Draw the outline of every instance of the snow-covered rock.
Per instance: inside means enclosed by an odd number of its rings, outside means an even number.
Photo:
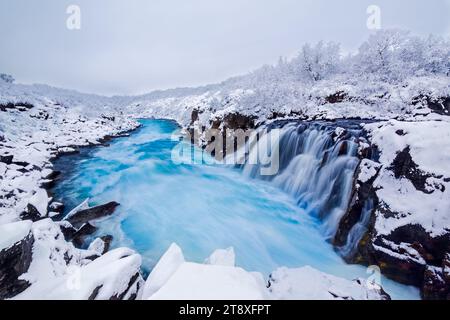
[[[231,267],[235,266],[235,254],[234,249],[231,247],[227,249],[219,249],[213,252],[213,254],[208,258],[205,261],[206,264],[215,265],[227,266],[231,266]]]
[[[32,229],[35,242],[33,246],[33,258],[28,271],[19,278],[31,284],[26,290],[14,297],[14,299],[103,299],[134,299],[139,296],[143,283],[140,273],[141,257],[132,250],[124,248],[115,249],[92,261],[88,258],[98,255],[97,251],[76,249],[72,244],[65,241],[58,225],[49,219],[45,219],[34,223]]]
[[[40,216],[40,217],[44,217],[47,215],[47,211],[49,203],[51,200],[46,191],[46,190],[39,188],[36,192],[29,200],[29,204],[33,205],[37,210]]]
[[[249,272],[234,265],[234,253],[231,249],[223,250],[218,250],[212,254],[205,264],[186,262],[180,248],[174,243],[163,256],[147,279],[142,298],[155,300],[164,299],[187,300],[232,300],[293,299],[349,299],[362,300],[389,299],[388,295],[379,287],[362,279],[351,281],[325,274],[310,267],[295,269],[281,268],[272,273],[268,285],[261,273]],[[211,263],[212,259],[216,263]]]
[[[342,230],[349,230],[348,223],[358,217],[358,208],[364,208],[364,201],[370,201],[369,211],[365,224],[361,241],[355,249],[355,254],[349,261],[379,265],[383,273],[399,282],[421,287],[423,297],[428,298],[443,295],[441,288],[445,282],[440,282],[438,275],[443,271],[433,272],[441,269],[446,256],[450,249],[450,176],[450,152],[450,119],[444,117],[439,120],[417,121],[402,121],[394,120],[363,125],[371,144],[379,150],[379,159],[375,160],[364,159],[360,164],[356,184],[356,198],[352,199],[348,214],[341,224],[338,242],[342,244]],[[435,284],[436,291],[431,290]]]
[[[348,300],[390,300],[390,297],[378,286],[363,279],[359,279],[351,281],[323,273],[308,266],[296,269],[280,268],[272,273],[269,282],[270,286],[269,288],[273,298],[287,300]]]
[[[12,223],[0,225],[0,236],[1,234],[0,243],[0,251],[6,250],[22,240],[29,234],[31,230],[32,222],[30,221],[21,221]]]
[[[33,236],[31,232],[32,222],[30,221],[22,221],[1,225],[0,226],[0,299],[10,298],[26,289],[30,284],[26,281],[19,279],[19,277],[27,271],[30,265],[32,257],[32,248],[34,240]]]

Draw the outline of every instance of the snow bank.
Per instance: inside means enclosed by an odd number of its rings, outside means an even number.
[[[173,244],[160,260],[146,281],[144,292],[141,298],[156,300],[162,299],[187,300],[252,300],[275,299],[352,299],[363,300],[384,299],[388,297],[377,287],[373,288],[363,280],[351,281],[325,274],[310,267],[295,269],[280,268],[271,275],[268,286],[261,273],[249,272],[234,266],[234,252],[231,248],[226,250],[216,250],[206,261],[210,264],[202,264],[186,262],[179,247]]]

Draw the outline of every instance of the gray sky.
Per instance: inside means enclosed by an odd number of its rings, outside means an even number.
[[[330,40],[342,43],[344,50],[354,50],[370,32],[366,26],[368,4],[380,5],[383,28],[398,27],[423,35],[432,34],[450,35],[450,0],[341,0],[135,0],[0,0],[0,72],[13,74],[20,83],[43,83],[90,92],[105,94],[137,94],[157,89],[208,84],[250,71],[266,63],[274,63],[280,55],[289,56],[299,50],[303,43]],[[70,31],[66,27],[66,9],[71,3],[81,7],[81,30]]]

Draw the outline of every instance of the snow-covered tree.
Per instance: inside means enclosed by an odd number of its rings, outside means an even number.
[[[368,40],[360,47],[357,55],[353,57],[353,64],[355,67],[355,72],[361,75],[369,75],[374,74],[381,78],[381,80],[389,82],[397,82],[405,79],[411,76],[419,76],[431,74],[449,74],[450,66],[450,42],[440,37],[432,36],[425,38],[410,35],[408,32],[397,30],[382,30],[370,36]]]
[[[359,49],[358,53],[354,58],[355,71],[364,74],[377,74],[386,81],[397,79],[400,76],[397,72],[401,69],[399,65],[398,55],[399,49],[403,48],[408,38],[408,32],[396,30],[383,30],[371,35],[367,41],[363,43]]]
[[[0,81],[3,81],[7,83],[13,83],[15,80],[12,76],[7,74],[1,73],[0,74]]]
[[[435,74],[444,74],[448,76],[450,75],[450,39],[445,39],[441,37],[435,36],[431,36],[424,40],[423,53],[423,67],[427,72]]]
[[[308,44],[304,45],[298,57],[293,60],[294,68],[297,72],[300,79],[305,79],[314,81],[318,81],[324,79],[338,71],[339,69],[341,59],[340,52],[340,45],[333,43],[328,43],[320,42],[314,46]]]

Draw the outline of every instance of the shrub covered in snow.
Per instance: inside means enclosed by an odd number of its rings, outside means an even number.
[[[13,83],[15,80],[12,76],[7,74],[1,73],[0,74],[0,81],[3,81],[7,83]]]

